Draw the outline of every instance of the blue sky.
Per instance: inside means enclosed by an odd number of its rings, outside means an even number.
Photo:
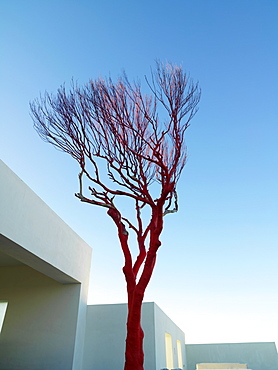
[[[74,79],[82,83],[100,75],[116,77],[124,68],[131,79],[147,75],[156,58],[183,65],[195,80],[199,80],[202,90],[200,109],[187,133],[188,161],[178,186],[180,211],[176,214],[167,216],[156,268],[145,297],[147,301],[155,301],[184,331],[188,343],[267,341],[278,341],[278,275],[277,271],[278,251],[278,156],[277,151],[278,129],[278,46],[278,3],[274,0],[193,0],[115,1],[12,0],[1,2],[0,117],[1,130],[0,145],[1,159],[93,248],[93,257],[89,303],[112,303],[125,301],[125,285],[121,270],[123,261],[116,237],[116,230],[104,210],[80,203],[73,195],[78,189],[77,164],[67,155],[42,142],[33,129],[29,111],[29,101],[45,91],[54,92],[63,83]]]

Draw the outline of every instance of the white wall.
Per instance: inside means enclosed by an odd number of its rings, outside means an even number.
[[[237,363],[248,364],[248,368],[255,370],[278,370],[278,359],[277,350],[274,342],[257,342],[253,343],[231,343],[209,344],[187,344],[186,348],[188,363],[188,370],[196,370],[196,364],[203,363]]]
[[[178,368],[177,339],[181,342],[182,353],[183,365],[183,369],[186,369],[185,339],[184,332],[154,303],[154,307],[155,339],[155,350],[157,362],[156,365],[156,369],[158,370],[166,368],[166,361],[165,338],[165,333],[170,334],[172,338],[173,350],[173,359],[174,369]]]
[[[34,265],[36,269],[52,278],[63,283],[72,282],[88,282],[91,256],[91,248],[59,217],[17,176],[0,160],[0,234],[14,242],[4,252],[31,266]],[[28,252],[23,254],[24,249]],[[17,248],[16,244],[21,247]]]
[[[72,230],[21,180],[0,160],[0,269],[1,273],[0,284],[0,300],[7,300],[9,303],[0,339],[0,368],[11,369],[51,369],[80,370],[82,365],[87,303],[87,296],[91,258],[91,248]],[[23,355],[26,366],[19,367],[18,364]],[[28,335],[23,343],[24,333]],[[1,363],[5,364],[4,368]]]
[[[77,323],[77,318],[79,304],[80,284],[71,284],[63,285],[25,265],[0,268],[0,296],[9,302],[3,327],[0,336],[0,369],[11,370],[20,369],[37,370],[62,369],[67,370],[72,369]]]
[[[127,304],[106,304],[102,305],[90,305],[87,309],[87,322],[85,346],[84,355],[83,370],[122,370],[124,366],[125,343],[126,331]],[[144,347],[145,355],[145,370],[155,370],[154,337],[153,305],[154,304],[144,303],[142,313],[142,322],[145,333]]]
[[[127,304],[112,304],[110,305],[96,305],[88,306],[87,313],[87,325],[83,366],[83,370],[123,370],[124,360],[126,329]],[[166,367],[165,340],[165,332],[171,333],[173,340],[174,362],[177,368],[176,339],[181,340],[184,361],[185,361],[184,338],[184,334],[163,312],[154,302],[144,302],[142,310],[142,326],[145,334],[144,341],[144,347],[145,359],[144,366],[145,370],[159,370]]]

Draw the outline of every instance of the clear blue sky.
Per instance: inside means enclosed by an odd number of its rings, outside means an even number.
[[[142,77],[148,73],[156,58],[181,64],[202,87],[200,109],[190,128],[186,139],[189,156],[179,187],[180,212],[165,217],[165,229],[154,275],[145,297],[147,301],[155,301],[184,331],[188,343],[263,341],[278,341],[278,156],[277,152],[278,134],[278,39],[278,3],[274,0],[156,0],[150,1],[78,0],[10,0],[0,2],[1,26],[0,93],[0,122],[1,126],[0,145],[1,159],[20,177],[63,219],[93,248],[93,259],[89,303],[112,303],[125,301],[125,285],[121,270],[123,262],[114,227],[104,210],[80,203],[73,195],[78,189],[77,164],[67,155],[42,142],[33,129],[28,106],[30,101],[46,90],[53,93],[62,83],[75,79],[82,83],[101,75],[117,76],[124,68],[131,78]]]

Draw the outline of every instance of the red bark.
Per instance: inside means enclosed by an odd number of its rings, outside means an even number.
[[[143,297],[143,294],[138,294],[135,287],[132,295],[133,299],[128,306],[128,314],[126,327],[127,329],[126,343],[125,358],[125,365],[124,370],[144,370],[144,359],[143,342],[144,334],[143,330],[141,326],[141,313]]]
[[[124,370],[144,370],[144,359],[143,342],[144,334],[143,330],[141,326],[141,314],[142,306],[145,290],[150,279],[155,265],[156,254],[152,254],[148,252],[144,268],[144,272],[145,278],[142,280],[140,279],[139,283],[135,286],[133,290],[129,292],[128,312],[127,323],[126,349],[125,354],[125,365]]]
[[[144,358],[143,343],[144,333],[141,324],[141,313],[143,300],[145,291],[153,272],[156,260],[156,254],[160,244],[159,237],[163,228],[163,217],[161,204],[153,207],[153,213],[149,227],[150,233],[150,243],[148,252],[144,253],[143,237],[140,251],[137,259],[133,267],[130,252],[128,246],[128,233],[122,221],[120,212],[116,209],[110,208],[107,213],[113,220],[118,230],[118,235],[125,259],[125,263],[123,270],[127,284],[128,302],[128,314],[126,326],[127,331],[125,357],[125,365],[124,370],[144,370]],[[136,284],[136,277],[139,269],[143,262],[145,262],[142,274],[138,282]]]

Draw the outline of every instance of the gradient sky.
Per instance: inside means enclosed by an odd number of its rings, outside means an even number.
[[[145,295],[145,301],[154,301],[184,330],[187,343],[278,341],[278,153],[278,73],[278,4],[276,0],[156,0],[150,1],[104,0],[98,1],[74,0],[1,0],[0,5],[1,22],[0,95],[0,145],[1,159],[93,248],[93,256],[89,303],[114,303],[126,301],[124,280],[121,270],[123,260],[117,239],[115,227],[102,209],[79,202],[73,195],[78,189],[78,167],[71,157],[42,142],[34,130],[29,113],[29,101],[45,91],[54,92],[60,85],[73,79],[83,83],[100,75],[116,77],[124,68],[131,79],[148,75],[155,59],[181,64],[195,80],[199,80],[202,90],[200,109],[187,133],[188,161],[178,185],[180,212],[165,217],[165,227],[154,275]]]

